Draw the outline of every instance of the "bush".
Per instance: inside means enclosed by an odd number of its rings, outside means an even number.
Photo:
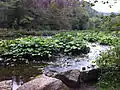
[[[118,43],[119,39],[119,38],[111,36],[102,36],[104,37],[100,38],[99,43],[103,45],[114,45]]]
[[[119,90],[120,88],[120,76],[119,78],[120,72],[120,46],[116,46],[116,47],[112,49],[105,53],[102,53],[102,57],[100,59],[99,57],[98,64],[98,65],[102,70],[103,71],[100,78],[99,84],[102,89],[103,87],[103,90],[106,89],[104,90],[109,90],[109,88],[112,88],[112,90]]]

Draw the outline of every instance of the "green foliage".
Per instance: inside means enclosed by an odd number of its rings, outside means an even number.
[[[44,57],[51,57],[54,47],[52,44],[52,39],[45,39],[41,37],[40,38],[34,37],[29,37],[25,38],[21,38],[14,40],[13,39],[14,43],[5,45],[8,46],[8,52],[3,53],[5,54],[12,55],[16,57],[21,57],[25,55],[37,56]],[[9,40],[6,42],[10,42]]]
[[[70,16],[71,20],[72,24],[71,23],[72,27],[72,30],[76,30],[74,29],[79,30],[87,29],[88,28],[87,24],[89,19],[87,12],[88,11],[83,10],[85,9],[81,7],[75,7],[77,8],[72,8],[72,12],[70,14],[71,18]]]
[[[99,17],[91,17],[93,18],[89,18],[89,28],[94,28],[92,29],[96,28],[99,29],[100,27],[100,26],[102,19]]]
[[[45,8],[41,7],[42,3],[40,0],[11,0],[4,2],[0,2],[0,11],[2,12],[0,20],[0,24],[2,23],[6,25],[8,25],[4,27],[17,29],[24,28],[29,29],[46,30],[59,30],[63,29],[67,30],[78,29],[86,29],[89,17],[88,19],[88,16],[87,12],[83,7],[76,5],[78,6],[72,7],[74,6],[68,6],[62,7],[62,6],[58,4],[57,5],[55,0],[51,0],[51,3],[46,7]],[[70,1],[70,2],[75,4],[80,3],[77,1]],[[3,18],[7,20],[3,20],[5,21],[1,20],[4,19],[1,17],[5,17]],[[66,3],[62,1],[62,2],[66,4]],[[47,3],[47,0],[46,1]],[[43,4],[44,6],[44,3]]]
[[[101,67],[108,66],[106,67],[111,67],[116,65],[120,65],[120,46],[116,46],[116,47],[112,49],[107,52],[102,53],[102,56],[99,60],[99,66]]]
[[[0,24],[5,25],[4,27],[7,28],[11,28],[18,29],[22,27],[23,28],[28,28],[28,27],[31,23],[32,19],[33,19],[28,12],[29,11],[25,9],[24,1],[22,0],[10,0],[6,1],[3,2],[2,0],[0,3],[0,10],[2,13],[3,18],[1,19],[3,19],[2,22],[0,17]]]
[[[117,16],[111,19],[111,21],[112,25],[111,30],[120,30],[120,16]]]
[[[120,79],[119,74],[120,76],[120,70],[119,72],[120,68],[120,46],[119,45],[117,46],[116,47],[112,49],[107,52],[102,53],[101,58],[99,58],[98,63],[99,67],[102,68],[103,71],[101,76],[99,82],[100,87],[104,89],[109,90],[108,88],[112,88],[114,90],[119,90],[120,88]]]
[[[86,46],[86,42],[80,37],[75,35],[79,33],[71,33],[67,32],[69,33],[61,33],[56,35],[56,36],[54,37],[58,39],[55,41],[59,46],[60,48],[61,46],[60,51],[62,51],[64,53],[71,55],[75,55],[83,53],[83,54],[87,54],[89,51],[90,50],[89,47]]]
[[[113,31],[116,30],[120,30],[120,15],[117,15],[113,14],[115,15],[111,14],[110,16],[104,16],[100,19],[102,19],[102,21],[99,27],[100,27],[101,30],[106,30],[111,31],[109,30]]]
[[[68,34],[67,36],[65,35],[59,36],[59,34],[56,35],[56,36],[52,38],[36,37],[31,37],[31,36],[24,38],[20,38],[13,40],[4,40],[0,42],[0,48],[4,48],[7,49],[3,52],[2,50],[1,52],[3,56],[12,55],[10,56],[17,57],[25,57],[25,58],[29,56],[30,57],[39,57],[43,59],[45,58],[45,59],[50,57],[57,53],[61,53],[70,55],[87,54],[89,51],[90,50],[88,46],[87,48],[85,41],[83,39],[79,38],[76,37],[76,38]]]
[[[22,17],[21,20],[19,22],[21,27],[26,28],[30,28],[30,26],[31,22],[32,24],[33,18],[27,15],[24,15],[23,19]]]
[[[9,2],[5,2],[11,5],[7,6],[10,8],[6,10],[8,11],[6,13],[7,17],[7,22],[9,27],[17,29],[20,27],[20,21],[24,18],[25,12],[25,11],[22,5],[22,1],[20,0],[15,0],[17,1],[10,0]]]
[[[120,38],[109,36],[106,36],[102,37],[99,41],[100,44],[105,45],[116,45],[118,43],[119,39]]]
[[[101,76],[100,83],[99,81],[100,90],[119,90],[120,88],[120,76],[119,78],[120,72],[113,70],[114,71],[109,70]]]
[[[102,23],[101,21],[99,28],[100,26],[100,29],[104,31],[107,30],[111,30],[111,17],[107,16],[103,16],[102,19]]]
[[[7,41],[9,40],[1,40],[0,43],[0,54],[7,52],[9,47],[7,46],[13,43],[15,43],[15,41],[11,40]]]
[[[92,32],[94,33],[86,33],[84,37],[84,39],[88,41],[89,42],[95,42],[99,40],[99,36],[98,33]]]

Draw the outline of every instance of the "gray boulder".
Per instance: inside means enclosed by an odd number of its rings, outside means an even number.
[[[11,90],[12,88],[12,80],[4,80],[6,81],[1,81],[0,84],[0,90]]]
[[[80,70],[70,70],[65,72],[61,72],[61,73],[55,75],[54,78],[46,76],[44,74],[24,84],[20,87],[19,86],[18,90],[99,90],[95,84],[96,83],[99,76],[99,74],[100,70],[98,69],[95,69],[91,70],[87,72],[80,72]]]
[[[68,70],[70,71],[63,72],[56,75],[55,74],[55,78],[59,79],[66,85],[71,88],[79,88],[80,86],[81,81],[80,78],[80,70]]]
[[[81,80],[86,83],[90,83],[97,82],[99,77],[100,77],[101,70],[99,69],[93,69],[87,72],[81,72]]]
[[[44,75],[42,75],[38,77],[37,78],[30,81],[24,84],[16,90],[68,90],[66,86],[66,85],[63,84],[62,81],[59,80],[59,79],[48,77]]]
[[[87,84],[89,87],[89,84],[94,83],[96,83],[98,80],[99,75],[100,71],[99,69],[93,69],[93,70],[82,72],[79,71],[81,70],[71,70],[57,74],[56,76],[55,74],[55,78],[59,79],[67,86],[71,88],[80,88],[84,86],[86,87]]]

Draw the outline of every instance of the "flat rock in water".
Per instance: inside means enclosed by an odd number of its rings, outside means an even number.
[[[30,81],[24,84],[20,87],[19,86],[18,90],[68,90],[66,85],[63,84],[61,80],[54,78],[49,77],[44,75],[42,75],[38,77],[37,78]]]
[[[1,81],[0,84],[0,90],[12,90],[12,80],[4,80],[6,81]]]

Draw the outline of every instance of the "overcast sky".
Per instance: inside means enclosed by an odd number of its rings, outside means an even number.
[[[98,0],[99,2],[95,4],[95,6],[91,8],[93,8],[98,11],[103,12],[116,12],[120,13],[120,0],[117,0],[117,4],[116,2],[114,5],[113,0],[109,0],[110,3],[108,4],[104,4],[100,1],[109,1],[107,0]],[[111,9],[109,6],[109,4],[113,5]],[[85,0],[88,1],[94,1],[92,0]]]

